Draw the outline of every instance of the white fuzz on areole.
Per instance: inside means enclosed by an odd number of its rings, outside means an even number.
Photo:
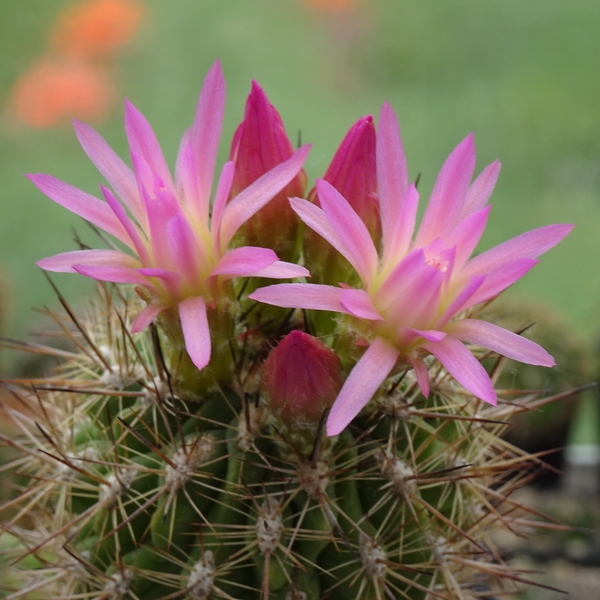
[[[303,488],[310,497],[317,500],[324,497],[329,481],[329,468],[327,463],[323,461],[303,462],[298,463],[297,470],[297,475]]]
[[[109,509],[113,508],[117,504],[120,497],[128,491],[137,474],[136,470],[132,469],[120,469],[118,472],[111,475],[107,478],[108,484],[103,484],[100,490],[98,504],[104,508]]]
[[[237,441],[240,448],[245,451],[252,451],[256,437],[259,435],[265,424],[267,415],[264,407],[248,403],[247,410],[240,415],[237,434]]]
[[[277,548],[283,532],[283,521],[279,504],[275,498],[267,496],[261,506],[259,512],[256,527],[256,533],[259,549],[263,554],[275,552]]]
[[[109,600],[123,600],[128,593],[131,582],[134,576],[134,572],[130,569],[126,569],[121,572],[112,575],[103,590],[105,595],[103,597]]]
[[[443,536],[439,536],[435,537],[432,536],[430,540],[432,547],[432,555],[433,559],[441,564],[448,564],[448,556],[452,551],[452,546],[450,542]]]
[[[407,497],[413,494],[416,489],[416,483],[414,479],[414,470],[394,454],[385,449],[379,457],[379,461],[382,474],[390,483],[392,489],[398,496]]]
[[[166,465],[165,470],[165,486],[173,494],[183,487],[191,478],[201,465],[209,459],[214,449],[215,444],[215,440],[213,436],[207,434],[202,436],[192,443],[187,445],[186,449],[180,449],[171,456],[172,465]]]
[[[215,566],[212,551],[208,550],[205,553],[203,558],[195,563],[188,579],[187,586],[189,597],[193,600],[207,600],[214,586],[215,572]]]
[[[364,566],[366,575],[373,581],[382,579],[385,574],[385,563],[387,556],[385,552],[377,542],[362,532],[360,532],[359,549],[361,560]]]

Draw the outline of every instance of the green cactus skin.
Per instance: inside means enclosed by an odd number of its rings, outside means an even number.
[[[168,338],[151,330],[131,337],[127,329],[136,301],[103,290],[100,303],[71,330],[62,315],[54,319],[75,344],[73,352],[43,350],[62,359],[60,368],[47,379],[13,382],[9,389],[29,411],[12,412],[16,435],[2,440],[17,451],[3,470],[15,480],[15,497],[3,506],[2,597],[14,599],[191,600],[390,600],[471,600],[482,596],[478,589],[513,592],[524,578],[504,563],[492,540],[496,529],[529,530],[535,518],[515,509],[509,495],[526,479],[536,462],[500,438],[509,418],[540,398],[533,393],[494,407],[484,405],[453,382],[439,365],[431,364],[433,390],[428,401],[420,395],[411,372],[394,375],[351,426],[336,438],[320,437],[304,448],[287,440],[257,390],[256,365],[273,339],[259,330],[250,342],[242,336],[232,341],[237,357],[223,353],[221,360],[229,363],[214,372],[235,373],[231,380],[189,381],[171,356],[167,368],[157,341],[168,347]]]

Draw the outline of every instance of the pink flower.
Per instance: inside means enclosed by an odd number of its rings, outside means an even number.
[[[491,380],[483,367],[462,342],[483,346],[520,362],[553,367],[553,358],[539,345],[493,324],[470,318],[455,318],[470,308],[494,297],[521,277],[537,262],[536,258],[557,243],[572,229],[572,225],[552,225],[525,233],[475,257],[470,258],[484,230],[490,207],[486,204],[495,184],[500,166],[498,162],[491,164],[471,183],[475,165],[475,148],[471,134],[452,153],[441,170],[419,228],[413,240],[419,196],[414,184],[409,185],[405,158],[396,117],[388,103],[382,107],[377,138],[377,175],[382,227],[382,250],[378,252],[365,225],[343,196],[325,181],[317,181],[317,187],[322,209],[302,199],[291,199],[292,205],[303,221],[327,240],[352,264],[362,283],[362,290],[311,284],[280,284],[257,290],[249,298],[279,306],[336,311],[352,316],[358,334],[368,343],[368,347],[349,375],[332,408],[327,424],[328,436],[340,433],[368,402],[398,363],[412,365],[423,395],[429,394],[429,374],[424,358],[431,353],[461,385],[485,402],[496,404],[496,396]]]
[[[267,172],[291,157],[294,153],[293,146],[286,133],[281,117],[257,82],[253,80],[251,91],[246,102],[244,119],[235,132],[232,142],[230,158],[235,164],[231,198],[238,194]],[[296,233],[299,222],[288,201],[289,196],[303,196],[306,186],[306,174],[302,170],[266,205],[244,223],[243,230],[245,239],[253,243],[272,248],[279,252],[284,250],[287,256],[296,245]]]
[[[193,125],[183,136],[173,179],[156,138],[148,122],[132,104],[126,103],[125,126],[131,152],[133,171],[122,161],[99,134],[86,124],[75,121],[75,130],[83,148],[114,190],[100,186],[106,202],[92,196],[49,175],[28,175],[34,184],[50,198],[114,236],[136,255],[114,250],[85,250],[65,253],[41,260],[37,264],[46,270],[62,272],[77,272],[99,280],[135,284],[145,289],[148,305],[138,316],[132,328],[134,332],[142,330],[161,312],[170,307],[178,310],[187,351],[195,365],[202,370],[210,361],[211,345],[207,309],[226,310],[232,294],[230,278],[244,276],[288,278],[308,275],[305,268],[279,261],[273,250],[248,246],[228,250],[228,246],[237,230],[298,174],[309,150],[305,145],[289,158],[265,174],[228,202],[234,171],[233,161],[224,165],[217,186],[212,211],[210,204],[214,172],[225,104],[225,83],[218,61],[208,72],[201,91]]]
[[[342,386],[342,364],[338,355],[316,338],[300,331],[292,331],[270,353],[262,368],[262,387],[267,393],[269,405],[274,414],[285,424],[293,428],[318,424],[325,410],[331,407]]]

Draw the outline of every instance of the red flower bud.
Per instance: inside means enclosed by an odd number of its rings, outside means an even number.
[[[235,167],[231,196],[232,198],[267,172],[292,156],[294,148],[286,133],[281,117],[257,82],[253,80],[251,91],[246,102],[244,118],[234,134],[229,159],[235,161]],[[265,206],[246,222],[244,229],[246,243],[274,249],[282,260],[289,260],[286,250],[295,246],[295,234],[298,223],[298,218],[288,203],[288,197],[303,196],[306,186],[306,174],[302,169],[296,177]]]
[[[262,389],[266,392],[271,411],[290,429],[300,429],[318,424],[325,410],[331,407],[338,394],[342,384],[342,366],[340,358],[320,341],[308,334],[298,331],[292,331],[272,350],[263,367],[262,380]]]

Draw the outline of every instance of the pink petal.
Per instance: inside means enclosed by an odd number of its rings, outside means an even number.
[[[520,258],[536,258],[554,246],[560,241],[573,229],[574,225],[561,224],[547,226],[524,233],[493,248],[471,259],[465,266],[463,273],[466,277],[476,274],[485,274],[510,261]]]
[[[495,186],[501,167],[500,161],[496,161],[485,168],[471,185],[468,190],[465,197],[462,209],[459,216],[460,221],[469,215],[480,210],[485,206],[491,195]]]
[[[410,363],[413,367],[419,388],[422,394],[427,398],[430,392],[430,387],[429,372],[427,367],[424,362],[421,358],[414,358],[409,357],[408,359]]]
[[[328,181],[317,179],[316,183],[318,196],[325,215],[330,224],[346,249],[346,254],[365,284],[369,288],[378,267],[378,255],[369,232],[366,226],[347,201]]]
[[[145,118],[133,104],[126,100],[125,105],[125,128],[128,140],[132,151],[142,156],[152,171],[160,176],[164,183],[174,189],[172,177],[157,139],[149,123]]]
[[[338,312],[345,312],[340,305],[340,297],[342,289],[331,286],[314,284],[289,284],[283,283],[257,289],[247,297],[253,300],[287,308],[297,308],[323,310],[328,310]]]
[[[73,270],[81,274],[98,280],[119,283],[128,283],[140,285],[147,287],[153,287],[151,283],[135,269],[131,268],[115,266],[114,267],[106,266],[95,266],[73,265]]]
[[[202,221],[208,221],[208,214],[219,141],[221,133],[225,104],[226,87],[220,63],[218,59],[209,70],[204,80],[196,109],[194,121],[190,134],[190,138],[194,152],[198,181],[199,203],[195,211],[197,218]]]
[[[113,266],[124,267],[134,269],[139,267],[139,261],[135,258],[122,252],[114,250],[82,250],[63,253],[50,257],[44,258],[35,264],[45,270],[56,272],[76,272],[73,268],[74,265],[88,266]]]
[[[441,331],[432,329],[430,330],[420,330],[408,326],[404,326],[399,328],[397,333],[399,344],[406,345],[412,344],[421,338],[431,342],[439,342],[446,337],[446,333]]]
[[[407,192],[404,200],[397,216],[397,221],[393,229],[388,235],[383,250],[383,268],[387,269],[389,265],[399,261],[403,257],[404,257],[410,246],[415,227],[419,198],[419,194],[414,184],[411,184]]]
[[[369,294],[363,290],[351,289],[344,289],[340,296],[340,303],[347,313],[356,317],[364,319],[382,321],[384,320],[377,310],[373,305],[372,300]]]
[[[507,288],[529,271],[539,261],[535,259],[523,258],[511,261],[495,269],[486,276],[481,286],[463,306],[463,310],[491,299]]]
[[[447,238],[446,243],[448,247],[456,247],[457,251],[456,260],[456,265],[460,269],[470,257],[477,245],[485,229],[491,206],[487,206],[480,210],[465,217],[451,232]]]
[[[528,364],[550,367],[555,365],[554,358],[539,345],[519,335],[491,323],[473,319],[462,319],[448,324],[445,331],[463,341],[471,343],[481,347],[490,349],[509,358]]]
[[[385,102],[381,109],[378,127],[376,144],[377,148],[377,176],[384,247],[391,243],[398,220],[398,214],[402,206],[408,185],[408,171],[397,118],[389,103]]]
[[[183,214],[177,214],[168,221],[166,229],[170,255],[176,272],[180,274],[183,280],[192,287],[194,287],[200,284],[201,272],[202,265],[207,263],[208,259],[207,253],[202,242],[186,218]]]
[[[445,239],[457,222],[463,207],[464,201],[475,167],[475,150],[473,134],[471,134],[456,147],[445,162],[436,181],[415,242],[419,246],[425,246],[438,237]]]
[[[221,173],[217,187],[212,211],[210,229],[213,233],[215,252],[221,253],[221,224],[224,210],[231,192],[235,168],[235,164],[232,160],[224,164]]]
[[[146,277],[151,277],[158,278],[161,282],[170,298],[174,299],[180,296],[182,285],[182,277],[177,273],[166,269],[158,268],[143,268],[138,270],[138,272]]]
[[[25,175],[47,196],[62,206],[112,235],[127,245],[129,241],[129,236],[108,205],[97,198],[88,194],[77,188],[49,175],[39,174]]]
[[[310,277],[310,273],[307,269],[299,265],[281,261],[276,261],[275,263],[265,268],[250,274],[250,276],[259,277],[281,279],[288,279],[300,277]]]
[[[380,337],[376,337],[352,370],[333,405],[327,420],[327,436],[338,435],[354,418],[370,400],[387,377],[395,365],[400,353],[396,348]]]
[[[482,400],[495,406],[497,402],[496,394],[488,374],[479,362],[467,348],[457,339],[448,334],[442,341],[436,343],[430,342],[423,343],[422,347],[432,353],[452,376],[465,388]]]
[[[111,191],[104,186],[100,185],[101,190],[108,204],[128,234],[130,241],[127,245],[135,251],[142,262],[148,264],[150,260],[147,248],[140,235],[138,227],[131,221],[123,207]]]
[[[297,198],[290,198],[289,201],[291,206],[305,224],[331,244],[334,248],[348,260],[352,261],[352,255],[340,239],[329,222],[323,210],[305,199]]]
[[[117,194],[132,212],[138,221],[143,213],[143,209],[138,192],[136,180],[133,172],[108,144],[101,135],[88,125],[73,118],[74,128],[79,141],[87,155]]]
[[[218,275],[223,275],[242,276],[250,274],[265,268],[276,262],[278,258],[275,252],[271,249],[247,246],[230,250],[223,256],[219,262],[211,272],[211,276]]]
[[[131,327],[131,333],[137,333],[142,331],[147,328],[154,319],[163,311],[168,308],[168,304],[150,304],[140,311]]]
[[[382,310],[386,309],[399,298],[406,296],[405,289],[410,282],[416,279],[426,264],[424,250],[421,248],[416,248],[395,265],[393,269],[385,278],[375,295],[375,304]]]
[[[191,297],[179,303],[179,312],[186,349],[192,361],[200,371],[209,363],[211,354],[211,341],[207,315],[207,308],[203,297]]]
[[[200,216],[196,214],[200,205],[200,195],[198,178],[194,150],[191,140],[191,128],[186,130],[181,140],[176,162],[175,173],[175,187],[176,193],[182,204],[189,208],[196,219],[200,219]]]
[[[221,243],[221,251],[227,246],[240,226],[245,222],[266,204],[294,178],[301,168],[310,149],[310,145],[305,145],[295,152],[293,156],[269,171],[258,179],[229,202],[224,210],[219,234]],[[212,234],[216,234],[214,228]]]
[[[468,307],[478,303],[469,302],[485,281],[485,276],[480,276],[474,275],[447,307],[437,321],[436,327],[441,328],[454,316],[460,313]]]

